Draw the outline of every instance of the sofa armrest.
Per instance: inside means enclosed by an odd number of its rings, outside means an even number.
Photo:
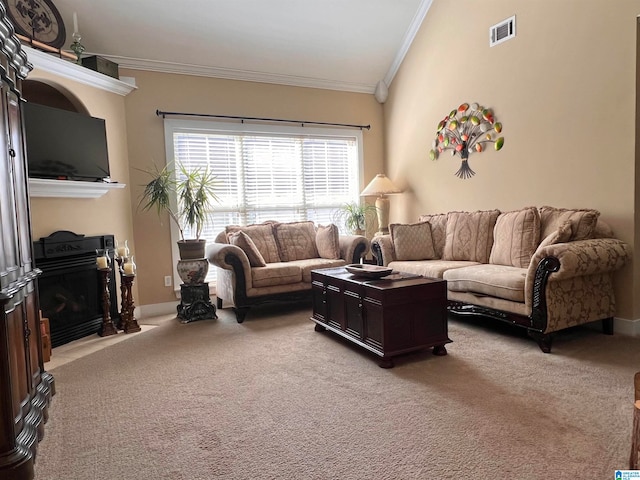
[[[555,257],[559,262],[559,269],[550,276],[550,281],[556,281],[568,278],[612,272],[622,268],[631,258],[631,250],[627,244],[617,239],[610,238],[575,241],[550,245],[546,246],[535,253],[530,262],[528,275],[535,271],[539,262],[548,257]]]
[[[235,285],[234,288],[240,287],[246,291],[251,287],[251,267],[247,256],[243,250],[237,246],[223,243],[211,243],[207,245],[206,256],[210,264],[222,269],[229,271],[234,274],[235,282],[242,278],[244,285]]]
[[[369,250],[370,244],[369,240],[365,236],[357,235],[340,235],[339,238],[340,258],[344,259],[349,264],[353,264],[360,263],[361,259],[366,255]]]
[[[395,252],[392,241],[391,235],[381,235],[373,237],[371,243],[372,254],[376,260],[377,265],[382,266],[388,266],[389,263],[395,260]]]
[[[611,273],[623,267],[631,258],[631,250],[627,244],[617,239],[611,238],[600,238],[549,245],[538,250],[532,257],[525,280],[525,303],[531,306],[536,297],[545,296],[544,291],[535,291],[537,287],[536,274],[540,277],[542,273],[538,270],[548,271],[546,282],[555,282],[571,278],[601,274]]]

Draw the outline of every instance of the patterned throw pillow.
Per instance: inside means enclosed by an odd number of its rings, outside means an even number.
[[[431,214],[421,215],[418,219],[419,223],[426,221],[430,223],[431,232],[436,258],[443,258],[443,255],[446,237],[447,213],[441,214]]]
[[[338,226],[331,224],[326,226],[319,225],[316,234],[316,246],[320,257],[327,259],[340,259],[339,236]]]
[[[247,256],[251,267],[264,267],[266,264],[264,259],[249,235],[242,231],[238,231],[228,235],[228,240],[231,245],[237,246],[243,250]]]
[[[281,261],[273,232],[272,222],[269,223],[257,224],[246,226],[230,225],[225,228],[228,238],[229,234],[239,231],[242,231],[250,237],[266,263],[276,263]]]
[[[594,233],[600,212],[592,209],[567,209],[544,206],[539,208],[541,223],[541,238],[545,238],[558,229],[558,227],[567,221],[571,221],[572,236],[571,241],[593,238]]]
[[[501,213],[498,217],[494,229],[494,241],[489,260],[490,264],[496,264],[523,268],[527,268],[538,245],[540,236],[540,218],[537,208],[529,207],[516,211]]]
[[[313,258],[318,258],[319,256],[316,244],[316,231],[314,222],[310,221],[304,221],[300,222],[278,223],[272,224],[280,258],[283,262]]]
[[[422,222],[413,224],[390,224],[390,232],[395,252],[395,256],[397,260],[420,260],[433,259],[437,258],[433,244],[430,222]]]
[[[474,261],[481,263],[488,263],[493,242],[493,232],[496,221],[500,213],[499,209],[488,211],[464,212],[449,212],[447,221],[445,245],[443,259],[448,260]]]

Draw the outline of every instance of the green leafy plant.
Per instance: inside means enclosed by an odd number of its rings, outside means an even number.
[[[203,227],[206,223],[208,213],[214,202],[218,201],[215,191],[219,183],[212,171],[207,167],[189,171],[183,165],[179,165],[178,170],[168,165],[159,170],[155,165],[153,170],[144,171],[153,178],[146,184],[138,205],[145,211],[155,209],[159,215],[163,212],[167,212],[179,229],[181,239],[185,241],[184,230],[187,225],[191,232],[195,233],[196,239],[200,239]],[[174,194],[177,199],[177,210],[172,205],[172,198]]]
[[[337,210],[333,214],[333,222],[344,226],[346,230],[352,233],[363,232],[366,228],[367,220],[373,219],[376,212],[376,208],[374,205],[366,204],[362,204],[355,202],[349,202],[344,204]]]

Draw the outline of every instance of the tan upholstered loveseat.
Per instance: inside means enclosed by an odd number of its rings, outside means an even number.
[[[455,314],[484,315],[524,327],[546,354],[551,350],[552,333],[576,325],[602,320],[605,333],[612,334],[615,305],[613,273],[629,261],[631,255],[629,246],[614,237],[611,228],[599,218],[599,212],[592,210],[573,210],[548,207],[529,207],[517,211],[501,212],[497,210],[470,212],[452,212],[434,215],[422,215],[417,223],[408,225],[391,224],[389,235],[375,237],[370,245],[377,263],[397,270],[447,280],[449,310]]]
[[[360,262],[369,250],[370,243],[366,237],[357,235],[339,235],[336,225],[320,226],[316,227],[311,221],[289,223],[271,222],[247,226],[229,226],[217,235],[214,243],[207,246],[207,258],[217,269],[216,291],[218,309],[225,303],[233,307],[238,323],[242,323],[250,307],[272,302],[295,301],[311,298],[311,270],[341,266]]]

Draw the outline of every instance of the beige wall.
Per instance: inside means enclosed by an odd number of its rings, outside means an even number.
[[[118,240],[128,240],[131,247],[135,252],[130,203],[129,171],[127,153],[127,136],[125,120],[125,100],[122,96],[57,76],[41,70],[36,69],[29,74],[28,79],[41,81],[50,85],[61,91],[76,104],[81,104],[87,111],[89,115],[105,119],[111,178],[127,185],[124,189],[112,191],[97,199],[31,198],[32,232],[34,240],[45,237],[58,230],[67,230],[88,236],[95,235],[114,234]],[[134,284],[133,294],[137,298],[137,288]]]
[[[635,179],[636,23],[640,8],[636,0],[605,1],[587,0],[494,0],[485,3],[478,0],[434,0],[427,16],[391,86],[389,98],[384,107],[387,174],[407,191],[393,198],[390,221],[415,221],[420,213],[497,208],[505,211],[531,205],[598,209],[620,238],[635,246]],[[434,162],[428,156],[438,121],[463,102],[477,102],[493,109],[497,120],[503,123],[504,149],[471,155],[469,163],[477,175],[464,181],[453,175],[460,166],[460,159],[447,153]],[[640,318],[640,302],[633,297],[640,267],[628,266],[616,277],[619,318]],[[516,14],[517,37],[490,49],[488,42],[488,27]]]
[[[163,277],[172,274],[171,243],[168,216],[161,223],[154,212],[139,212],[137,208],[142,185],[148,181],[146,175],[137,169],[147,169],[154,163],[162,167],[165,161],[163,120],[155,114],[156,110],[289,119],[355,124],[371,124],[371,129],[363,132],[365,165],[363,183],[367,182],[383,169],[383,123],[382,106],[370,95],[306,88],[130,70],[121,71],[121,75],[135,77],[138,89],[126,97],[126,116],[128,128],[130,172],[135,243],[138,247],[136,261],[138,267],[139,305],[148,305],[176,301],[173,289],[164,287]]]

